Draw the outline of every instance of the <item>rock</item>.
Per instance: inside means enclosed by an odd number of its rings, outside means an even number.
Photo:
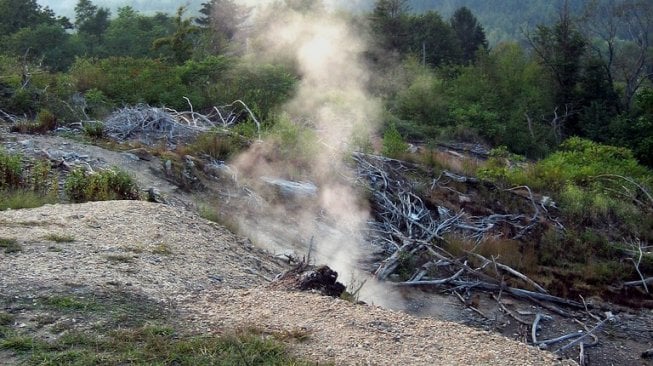
[[[19,142],[19,144],[24,148],[31,148],[33,146],[33,142],[30,140],[24,140]]]
[[[153,160],[153,156],[144,148],[137,148],[135,149],[127,150],[126,153],[128,153],[138,157],[138,158],[142,160],[149,161]]]
[[[338,273],[327,266],[321,266],[313,270],[302,274],[299,280],[299,289],[303,291],[312,290],[317,290],[326,296],[339,297],[345,291],[345,286],[337,281]]]
[[[140,159],[139,157],[134,154],[127,152],[126,152],[122,154],[124,156],[130,160],[135,161],[139,161]]]
[[[266,177],[261,177],[261,180],[270,185],[275,187],[278,191],[281,196],[288,198],[295,197],[299,198],[304,197],[313,197],[317,196],[317,186],[311,182],[295,182],[282,179]]]
[[[459,203],[463,204],[467,203],[471,203],[472,201],[472,200],[469,196],[463,195],[459,195],[458,197]]]
[[[653,348],[648,350],[647,350],[642,353],[641,356],[642,358],[647,359],[653,359]]]
[[[155,187],[151,187],[146,190],[147,194],[147,201],[156,203],[160,203],[167,204],[167,201],[163,197],[158,189],[154,188]]]
[[[173,175],[172,166],[172,161],[170,160],[166,160],[164,164],[165,168],[165,171],[166,175],[171,176]]]

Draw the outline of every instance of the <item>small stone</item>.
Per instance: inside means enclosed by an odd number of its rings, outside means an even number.
[[[123,153],[123,155],[128,159],[134,161],[139,161],[140,159],[137,155],[127,152]]]
[[[172,161],[170,160],[166,160],[164,164],[165,168],[165,171],[167,175],[171,175],[173,174],[172,167]]]

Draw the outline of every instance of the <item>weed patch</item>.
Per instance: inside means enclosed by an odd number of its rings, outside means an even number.
[[[0,312],[0,326],[4,326],[8,325],[12,323],[14,319],[14,316],[5,312]]]
[[[81,310],[89,310],[95,306],[95,302],[84,299],[80,299],[70,296],[54,296],[47,298],[41,299],[42,304],[47,307],[56,310],[64,311]]]
[[[78,319],[74,326],[64,327],[62,322],[44,325],[61,335],[47,339],[29,333],[29,328],[12,329],[4,336],[0,332],[0,349],[10,352],[23,364],[30,365],[193,365],[307,365],[311,363],[290,356],[281,340],[304,341],[309,333],[301,329],[271,335],[247,330],[232,332],[222,335],[197,335],[185,333],[178,327],[168,321],[169,315],[159,304],[141,296],[127,293],[116,292],[80,295],[62,294],[36,299],[10,297],[6,299],[5,307],[20,309],[21,314],[26,312],[45,311],[52,314],[47,323],[54,319],[73,318]],[[13,316],[0,314],[0,322],[10,324],[13,320]]]
[[[164,244],[163,243],[155,246],[152,251],[153,254],[164,255],[169,255],[173,254],[173,252],[170,247],[166,244]]]
[[[104,128],[104,124],[102,122],[94,121],[92,122],[88,122],[83,124],[83,129],[84,135],[94,141],[104,138],[105,134]]]
[[[0,211],[11,209],[21,209],[34,208],[49,204],[53,204],[58,202],[58,198],[54,195],[44,195],[37,192],[26,190],[14,190],[10,191],[0,191]]]
[[[140,198],[138,188],[136,184],[128,174],[116,168],[93,173],[89,173],[83,169],[79,168],[72,171],[66,180],[64,185],[64,189],[68,198],[74,202],[100,201],[111,200],[137,200]]]
[[[39,207],[45,204],[57,202],[56,188],[58,184],[57,178],[51,172],[49,162],[42,161],[28,160],[24,161],[23,156],[16,154],[9,154],[0,149],[0,211],[8,209],[18,209]]]
[[[52,241],[58,243],[70,243],[75,241],[74,235],[73,237],[72,235],[58,234],[53,233],[43,237],[47,240]]]
[[[111,262],[118,263],[129,263],[133,262],[134,258],[133,255],[123,254],[115,254],[113,255],[109,255],[105,256],[106,259]]]
[[[16,239],[10,238],[0,238],[0,248],[4,249],[4,252],[8,254],[22,251],[22,247],[18,242]]]

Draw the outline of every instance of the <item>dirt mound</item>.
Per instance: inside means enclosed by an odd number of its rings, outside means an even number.
[[[250,326],[266,331],[306,332],[305,340],[291,344],[293,352],[318,362],[329,361],[338,364],[488,364],[540,365],[555,363],[552,355],[496,335],[455,324],[420,318],[367,305],[357,305],[338,299],[322,297],[315,294],[271,290],[262,286],[285,269],[264,252],[219,226],[201,219],[192,213],[163,205],[133,201],[112,201],[70,205],[50,205],[35,209],[0,212],[0,238],[15,239],[20,250],[11,253],[0,252],[0,297],[25,296],[36,298],[51,293],[85,288],[108,293],[116,290],[138,294],[159,303],[165,303],[190,330],[219,332]]]

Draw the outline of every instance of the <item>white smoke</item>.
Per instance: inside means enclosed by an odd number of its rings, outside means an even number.
[[[304,244],[312,243],[312,255],[315,262],[328,265],[337,271],[345,285],[364,277],[357,268],[363,251],[364,231],[370,218],[367,203],[353,185],[354,175],[344,161],[352,149],[352,136],[362,131],[369,134],[376,130],[381,110],[380,101],[367,92],[370,75],[363,59],[366,43],[346,19],[329,10],[328,6],[312,12],[301,12],[280,8],[276,5],[273,14],[266,14],[259,9],[259,16],[264,19],[265,29],[258,33],[262,37],[255,40],[252,59],[266,61],[273,59],[292,60],[301,77],[295,97],[282,108],[290,120],[312,128],[316,136],[310,155],[301,157],[310,161],[301,178],[312,181],[318,188],[317,198],[314,203],[280,204],[263,214],[245,216],[240,225],[247,235],[260,243],[277,242],[286,234],[297,235]],[[294,165],[293,157],[281,159],[270,151],[266,142],[254,146],[235,160],[236,167],[252,181],[271,174],[284,175]],[[384,298],[372,295],[378,294],[379,286],[370,283],[362,293],[368,301],[381,302]]]

